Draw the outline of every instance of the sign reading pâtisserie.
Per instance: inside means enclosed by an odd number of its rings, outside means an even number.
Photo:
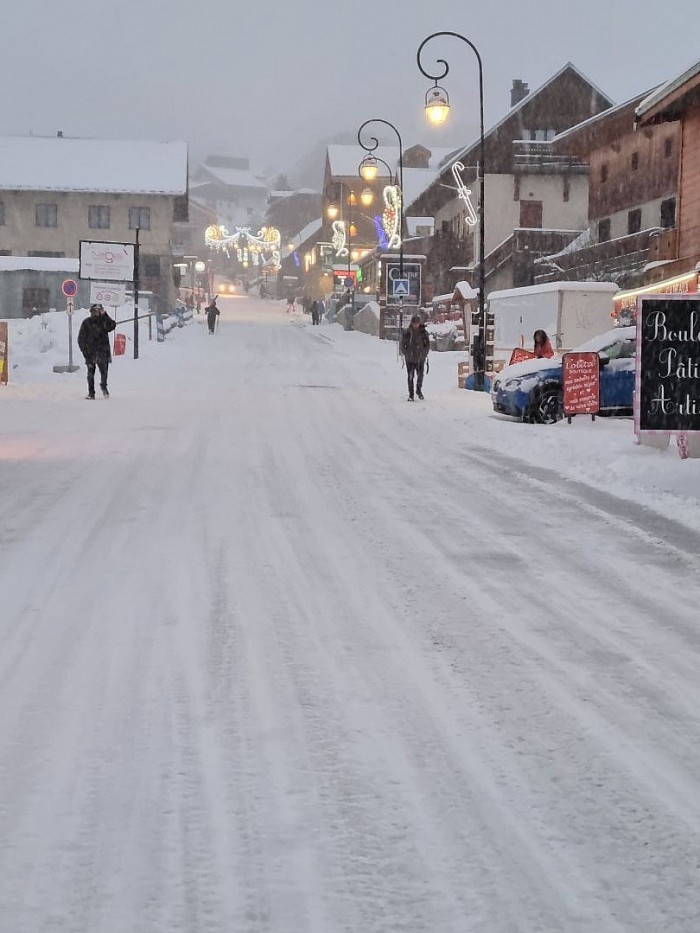
[[[700,302],[699,298],[658,296],[643,299],[638,317],[637,352],[637,381],[636,404],[639,431],[700,432]]]

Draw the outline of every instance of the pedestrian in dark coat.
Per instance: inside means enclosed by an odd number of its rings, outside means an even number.
[[[220,312],[216,304],[216,299],[212,299],[211,303],[207,306],[205,310],[207,318],[208,330],[209,334],[214,334],[217,317],[219,316]]]
[[[78,346],[85,359],[87,370],[88,394],[85,398],[95,400],[95,377],[96,367],[100,372],[100,386],[104,397],[109,398],[107,382],[108,378],[108,369],[111,358],[109,333],[115,329],[116,323],[105,311],[101,304],[92,304],[90,308],[90,315],[82,322],[78,335]]]
[[[414,401],[414,377],[416,377],[416,387],[415,391],[419,399],[423,400],[422,388],[424,375],[424,370],[430,346],[430,340],[425,326],[422,322],[420,316],[416,314],[411,319],[411,323],[402,336],[402,352],[406,363],[408,387],[408,401]]]

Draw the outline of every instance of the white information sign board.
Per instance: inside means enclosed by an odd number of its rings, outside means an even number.
[[[134,256],[134,244],[87,241],[80,241],[80,278],[105,282],[131,282],[133,278]]]
[[[126,304],[126,283],[91,282],[90,291],[90,304],[97,303],[110,306],[120,306]]]

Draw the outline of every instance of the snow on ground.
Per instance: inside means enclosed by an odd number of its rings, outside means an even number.
[[[54,375],[50,366],[65,360],[59,316],[44,331],[13,322],[11,386],[0,388],[0,595],[0,933],[201,933],[696,933],[700,927],[700,662],[696,463],[632,446],[630,422],[596,421],[542,428],[494,417],[487,397],[456,389],[457,354],[432,354],[424,404],[407,404],[395,346],[333,326],[318,327],[272,303],[223,299],[219,334],[209,337],[202,316],[160,345],[142,340],[142,360],[117,359],[111,368],[112,399],[84,402],[84,374]]]

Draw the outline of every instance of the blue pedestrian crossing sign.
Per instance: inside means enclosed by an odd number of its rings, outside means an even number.
[[[392,280],[393,290],[393,297],[408,297],[409,293],[409,278],[398,278]]]

